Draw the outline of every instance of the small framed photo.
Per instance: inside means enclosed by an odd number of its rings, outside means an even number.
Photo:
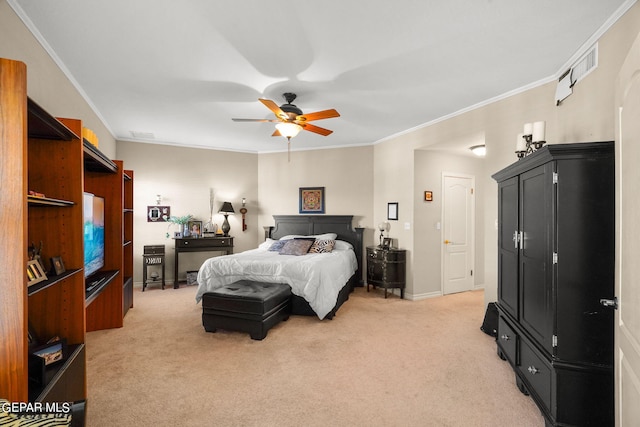
[[[424,191],[424,200],[427,201],[433,201],[433,192],[431,191]]]
[[[299,190],[299,214],[325,214],[325,187],[301,187]]]
[[[59,255],[50,259],[51,263],[51,273],[56,276],[61,274],[65,272],[66,270],[62,259]]]
[[[31,260],[27,262],[27,270],[28,286],[30,286],[40,282],[48,279],[41,265],[38,260]]]
[[[180,239],[184,236],[182,236],[182,232],[174,232],[174,239]]]
[[[192,237],[201,237],[202,235],[202,221],[189,221],[188,224],[188,228]]]
[[[396,202],[392,202],[388,203],[387,215],[387,219],[390,220],[398,220],[398,203]]]
[[[391,249],[392,247],[392,238],[383,238],[382,247],[384,249]]]

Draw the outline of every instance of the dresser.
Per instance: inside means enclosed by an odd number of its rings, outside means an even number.
[[[218,251],[225,252],[225,254],[233,254],[233,237],[221,237],[187,238],[175,238],[175,243],[174,281],[174,288],[178,289],[179,285],[178,277],[179,267],[179,254],[187,252],[195,252]]]
[[[404,290],[406,286],[406,251],[402,249],[386,249],[375,246],[370,246],[366,248],[367,258],[367,291],[369,291],[369,286],[385,288],[385,298],[387,298],[387,289],[399,288],[401,293],[401,298],[404,298]]]
[[[612,142],[548,145],[493,175],[498,184],[498,320],[497,353],[513,367],[519,390],[531,396],[542,412],[547,426],[614,426],[614,380],[613,376],[614,304],[614,147]]]

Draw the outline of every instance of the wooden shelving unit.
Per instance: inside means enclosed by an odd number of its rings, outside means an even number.
[[[133,307],[133,230],[134,213],[133,206],[133,200],[134,194],[133,190],[134,174],[134,170],[124,170],[124,192],[123,221],[123,237],[124,235],[123,245],[123,315],[126,315],[127,311]]]
[[[125,175],[122,162],[110,160],[96,148],[81,139],[83,123],[75,119],[56,119],[26,96],[26,66],[20,62],[0,58],[0,188],[0,224],[3,234],[0,244],[0,334],[4,345],[0,346],[0,397],[15,401],[73,401],[87,399],[85,365],[85,338],[87,330],[122,327],[124,311],[124,276],[131,279],[133,226],[132,207],[132,170]],[[83,239],[83,196],[84,190],[105,197],[107,226],[104,274],[110,278],[86,296],[85,290]],[[29,352],[29,332],[42,344],[53,337],[64,338],[69,346],[64,361],[47,367],[44,384],[30,383],[28,366]],[[29,244],[41,245],[43,249],[41,255],[47,270],[48,279],[28,287],[26,270]],[[61,257],[67,271],[57,276],[49,275],[50,257]],[[31,191],[44,195],[40,197],[29,195]],[[126,303],[133,305],[132,293]],[[125,202],[125,189],[127,185],[129,194]]]

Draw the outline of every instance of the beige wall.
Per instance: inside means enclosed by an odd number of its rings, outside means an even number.
[[[290,163],[286,153],[259,154],[258,158],[259,210],[259,227],[273,225],[272,215],[283,214],[297,214],[299,210],[299,187],[325,187],[325,213],[333,215],[354,215],[354,226],[373,228],[372,195],[374,190],[373,146],[333,149],[292,152]],[[368,230],[365,235],[365,244],[371,244],[373,237],[373,230]]]
[[[27,66],[27,72],[28,96],[55,117],[73,118],[82,120],[84,126],[93,130],[99,138],[99,148],[110,158],[115,157],[115,139],[61,70],[5,0],[0,0],[0,57],[24,62]]]
[[[168,231],[172,237],[174,231],[180,231],[178,226],[168,223],[148,222],[146,217],[147,207],[155,205],[158,193],[162,196],[161,204],[170,206],[172,216],[184,216],[190,214],[205,223],[210,216],[210,189],[214,191],[214,221],[221,226],[224,217],[216,212],[225,200],[231,202],[237,214],[229,216],[230,235],[234,237],[235,252],[256,248],[263,234],[262,229],[258,227],[258,158],[256,154],[186,148],[163,145],[117,141],[117,158],[124,161],[125,167],[134,171],[134,283],[142,282],[142,254],[144,245],[165,245],[166,276],[173,281],[174,251],[174,240],[165,236]],[[214,254],[205,252],[181,255],[179,277],[184,278],[187,270],[197,270],[203,261]],[[248,212],[246,216],[247,230],[242,232],[242,220],[239,210],[242,206],[242,198],[246,198]]]

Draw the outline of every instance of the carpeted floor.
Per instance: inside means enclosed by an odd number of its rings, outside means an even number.
[[[133,309],[126,315],[124,328],[89,333],[87,337],[88,426],[443,426],[544,426],[543,418],[531,399],[517,390],[513,373],[508,364],[497,357],[494,339],[480,331],[485,309],[482,290],[419,301],[400,300],[396,295],[384,300],[381,291],[356,290],[334,319],[322,321],[316,318],[295,316],[273,328],[263,342],[251,340],[247,334],[232,332],[206,333],[201,324],[201,305],[195,303],[195,286],[176,289],[149,288],[143,293],[136,289]]]

